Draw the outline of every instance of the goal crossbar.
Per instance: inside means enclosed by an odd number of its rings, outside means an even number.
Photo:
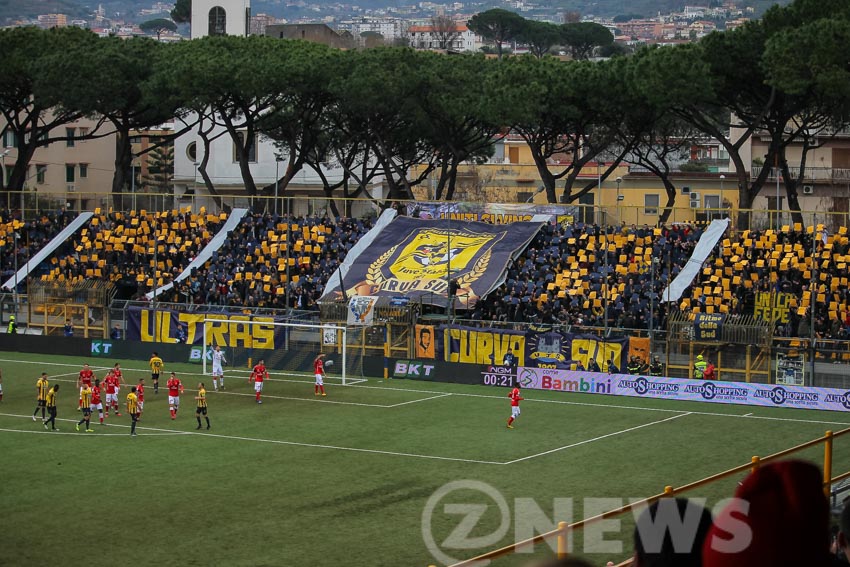
[[[203,318],[203,343],[201,356],[204,376],[211,373],[211,351],[217,344],[226,350],[232,352],[242,348],[248,351],[258,350],[260,354],[254,360],[261,358],[268,360],[287,361],[297,368],[284,367],[287,370],[298,370],[312,373],[312,357],[309,368],[304,368],[311,351],[318,352],[329,350],[341,354],[340,372],[342,385],[347,385],[347,327],[338,325],[317,323],[298,323],[279,321],[237,321],[212,316]],[[252,333],[247,341],[243,339],[244,344],[231,346],[225,343],[235,344],[231,331],[235,325],[243,325],[249,327],[284,328],[285,332],[280,337],[276,331],[257,340]],[[316,336],[304,341],[304,336],[293,338],[291,331],[316,331]],[[221,341],[222,331],[213,332],[213,325],[228,326],[227,331],[223,333],[225,340]],[[229,363],[233,364],[234,360],[227,358]],[[271,339],[271,348],[267,345]],[[218,343],[214,343],[218,335]],[[263,346],[255,346],[256,342]]]

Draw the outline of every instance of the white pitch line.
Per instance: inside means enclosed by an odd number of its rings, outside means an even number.
[[[447,393],[437,395],[425,398],[403,402],[392,405],[386,406],[384,407],[392,408],[426,401],[436,399],[443,398],[448,396],[452,396],[454,394]]]
[[[599,403],[531,398],[525,398],[524,402],[545,403],[578,406],[606,408],[681,414],[686,411],[669,408],[660,408]],[[787,418],[749,415],[749,419],[757,419],[771,421],[792,422],[814,424],[837,425],[850,426],[850,422],[839,422],[793,418]],[[396,390],[423,393],[439,393],[439,391],[431,390],[379,387],[381,386],[355,386],[355,388],[361,388],[385,390]],[[697,411],[686,412],[695,415],[711,416],[733,418],[742,418],[742,415],[729,413]],[[453,392],[452,395],[457,396],[491,399],[503,401],[508,398],[501,396]]]
[[[33,434],[62,435],[73,435],[79,437],[83,437],[94,438],[108,436],[116,436],[125,437],[129,435],[126,433],[98,433],[95,435],[87,435],[83,432],[69,431],[50,431],[46,430],[42,431],[34,430],[24,430],[0,428],[0,432],[26,433]],[[174,432],[170,433],[140,433],[139,436],[171,436],[190,435],[192,432]]]
[[[749,413],[742,416],[743,417],[749,417],[753,415],[752,413]]]
[[[535,458],[583,445],[608,438],[630,432],[647,427],[674,420],[691,414],[691,412],[687,412],[678,415],[641,425],[589,439],[539,453],[516,459],[503,463],[508,465]]]
[[[192,435],[207,437],[266,443],[313,448],[347,451],[424,459],[494,465],[502,465],[507,464],[502,462],[469,459],[388,451],[309,443],[250,437],[235,436],[194,431],[177,431],[169,429],[137,426],[137,430],[144,430],[161,432],[173,434]],[[26,419],[32,417],[16,414],[10,414],[0,413],[0,416],[16,417]],[[131,426],[116,424],[109,424],[110,426],[127,428]],[[52,433],[48,431],[35,431],[39,433]],[[59,419],[59,421],[76,421],[65,419]],[[10,430],[16,432],[22,430]]]
[[[297,442],[248,437],[233,436],[199,432],[191,433],[190,434],[208,437],[268,443],[295,446],[356,452],[425,459],[447,461],[462,462],[478,464],[499,465],[508,464],[502,462],[467,459],[462,458],[427,455],[379,450],[338,446]]]
[[[525,402],[558,404],[565,405],[619,409],[681,414],[685,410],[612,404],[529,398],[525,398]],[[368,389],[375,389],[385,391],[396,391],[435,394],[451,394],[451,395],[504,401],[507,396],[500,396],[431,390],[426,390],[411,388],[358,385],[346,385],[346,387]],[[850,426],[850,422],[840,422],[794,418],[787,418],[749,415],[747,419],[756,419],[770,421],[801,423],[824,425],[835,425]],[[713,416],[731,418],[744,418],[739,414],[699,411],[689,411],[694,415]],[[5,359],[0,359],[0,362],[10,362],[30,364],[39,364],[59,366],[76,366],[68,363],[43,363],[36,361],[25,361]],[[291,383],[308,383],[313,384],[313,380],[293,380],[269,379],[273,381]],[[181,373],[182,375],[207,377],[205,375],[196,373]],[[140,369],[126,368],[123,370],[138,371],[147,371],[147,369]],[[299,376],[307,376],[306,373]],[[736,404],[728,404],[729,407]]]

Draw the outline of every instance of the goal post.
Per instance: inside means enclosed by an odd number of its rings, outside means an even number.
[[[269,371],[295,376],[313,376],[313,359],[320,353],[326,353],[325,370],[329,378],[338,378],[344,386],[348,383],[347,327],[333,324],[280,322],[269,320],[247,320],[241,321],[210,316],[203,319],[202,346],[202,364],[204,376],[212,373],[212,353],[215,346],[221,347],[229,369],[248,370],[262,358]]]

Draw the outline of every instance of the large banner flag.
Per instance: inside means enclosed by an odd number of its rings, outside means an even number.
[[[379,230],[368,247],[364,248],[350,264],[350,268],[339,278],[339,272],[333,276],[323,299],[340,299],[355,296],[404,296],[429,303],[445,305],[450,280],[457,283],[456,296],[463,306],[470,306],[503,283],[507,268],[513,259],[521,253],[542,226],[542,222],[520,222],[504,225],[495,225],[477,222],[459,222],[448,219],[425,220],[399,216],[390,222],[369,232]],[[336,278],[343,279],[344,292],[340,290]]]
[[[348,309],[347,324],[353,326],[372,326],[374,319],[374,308],[379,297],[373,296],[355,296],[350,299]]]
[[[523,221],[532,221],[536,215],[544,215],[560,223],[569,223],[573,222],[578,213],[578,207],[574,206],[551,204],[518,203],[508,204],[458,202],[418,202],[413,205],[408,205],[408,211],[411,216],[423,219],[449,219],[459,221],[477,221],[495,224],[507,224]]]
[[[580,362],[586,369],[593,359],[600,368],[607,371],[609,361],[613,361],[619,369],[626,367],[630,339],[624,337],[603,339],[594,335],[581,335],[537,328],[524,331],[444,325],[437,328],[436,359],[447,362],[486,365],[501,365],[509,348],[516,358],[518,366],[558,369],[571,369]]]
[[[730,219],[714,219],[698,241],[689,260],[677,276],[662,293],[662,302],[674,302],[679,300],[684,292],[691,284],[700,271],[703,265],[725,233],[730,224]]]
[[[238,347],[273,350],[285,347],[286,331],[287,327],[272,325],[275,321],[274,317],[205,313],[192,313],[135,307],[130,307],[128,311],[126,339],[130,341],[176,343],[180,326],[186,334],[186,344],[202,346],[204,338],[204,319],[208,319],[206,323],[207,340],[209,345],[218,345],[225,349]],[[260,324],[245,324],[249,322]]]

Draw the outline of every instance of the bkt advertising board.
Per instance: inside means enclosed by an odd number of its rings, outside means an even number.
[[[619,396],[666,399],[755,406],[838,411],[850,412],[850,391],[827,388],[785,386],[764,384],[695,380],[671,378],[556,370],[522,367],[517,370],[517,380],[524,389],[550,390]]]

